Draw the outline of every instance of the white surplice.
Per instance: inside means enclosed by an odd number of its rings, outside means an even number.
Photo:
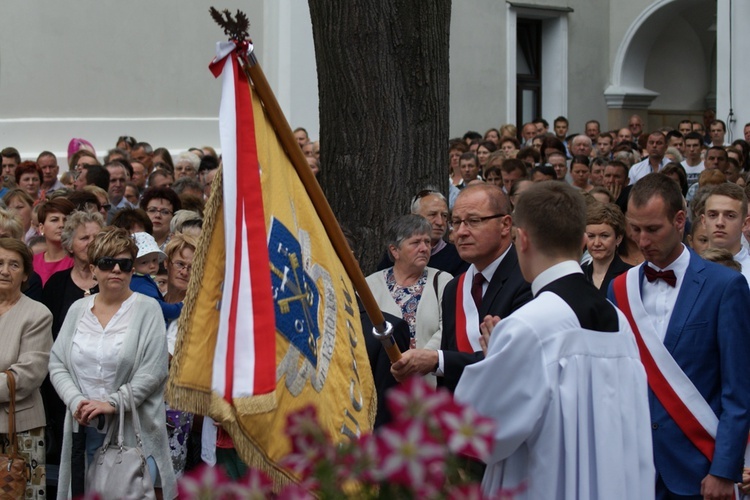
[[[500,322],[492,332],[488,353],[484,360],[466,367],[455,392],[456,398],[497,421],[493,451],[482,484],[485,493],[491,494],[502,488],[515,488],[524,483],[527,488],[515,498],[522,499],[653,499],[655,478],[646,379],[632,332],[624,315],[618,311],[620,332],[597,332],[583,329],[573,311],[560,297],[550,292],[543,292],[531,302]]]

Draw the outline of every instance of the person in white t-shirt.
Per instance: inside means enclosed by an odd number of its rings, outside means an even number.
[[[705,168],[701,155],[703,142],[701,135],[696,132],[692,132],[684,137],[684,154],[685,158],[681,163],[686,172],[688,180],[688,185],[691,186],[697,182],[700,174]]]
[[[741,271],[750,283],[750,254],[742,245],[743,235],[742,231],[748,220],[748,203],[743,188],[733,183],[724,183],[713,187],[705,202],[705,209],[701,219],[706,228],[709,242],[709,248],[722,248],[730,251],[736,260],[742,267]]]

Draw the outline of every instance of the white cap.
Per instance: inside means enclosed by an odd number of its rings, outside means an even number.
[[[132,235],[138,247],[137,259],[139,259],[153,253],[157,253],[159,262],[161,262],[167,257],[165,253],[160,250],[153,236],[145,232],[137,232]]]

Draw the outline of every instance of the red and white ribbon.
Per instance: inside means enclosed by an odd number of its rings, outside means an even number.
[[[260,173],[257,150],[251,92],[248,80],[240,66],[238,51],[252,50],[252,45],[221,41],[217,46],[217,55],[209,67],[215,76],[223,75],[223,82],[219,121],[223,168],[223,190],[226,264],[220,310],[220,323],[213,365],[212,388],[231,404],[233,399],[271,393],[275,388],[276,355],[275,350],[275,322]]]
[[[481,336],[479,317],[479,312],[473,299],[471,292],[473,279],[466,279],[468,271],[460,275],[457,287],[457,296],[456,305],[455,324],[457,348],[459,352],[471,353],[482,350],[479,340]]]

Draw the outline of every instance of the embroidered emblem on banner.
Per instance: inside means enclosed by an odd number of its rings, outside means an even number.
[[[302,250],[298,241],[279,220],[273,219],[269,241],[269,255],[272,274],[272,286],[276,317],[276,328],[313,366],[317,367],[318,340],[320,336],[318,321],[319,293],[314,283],[302,266]]]

